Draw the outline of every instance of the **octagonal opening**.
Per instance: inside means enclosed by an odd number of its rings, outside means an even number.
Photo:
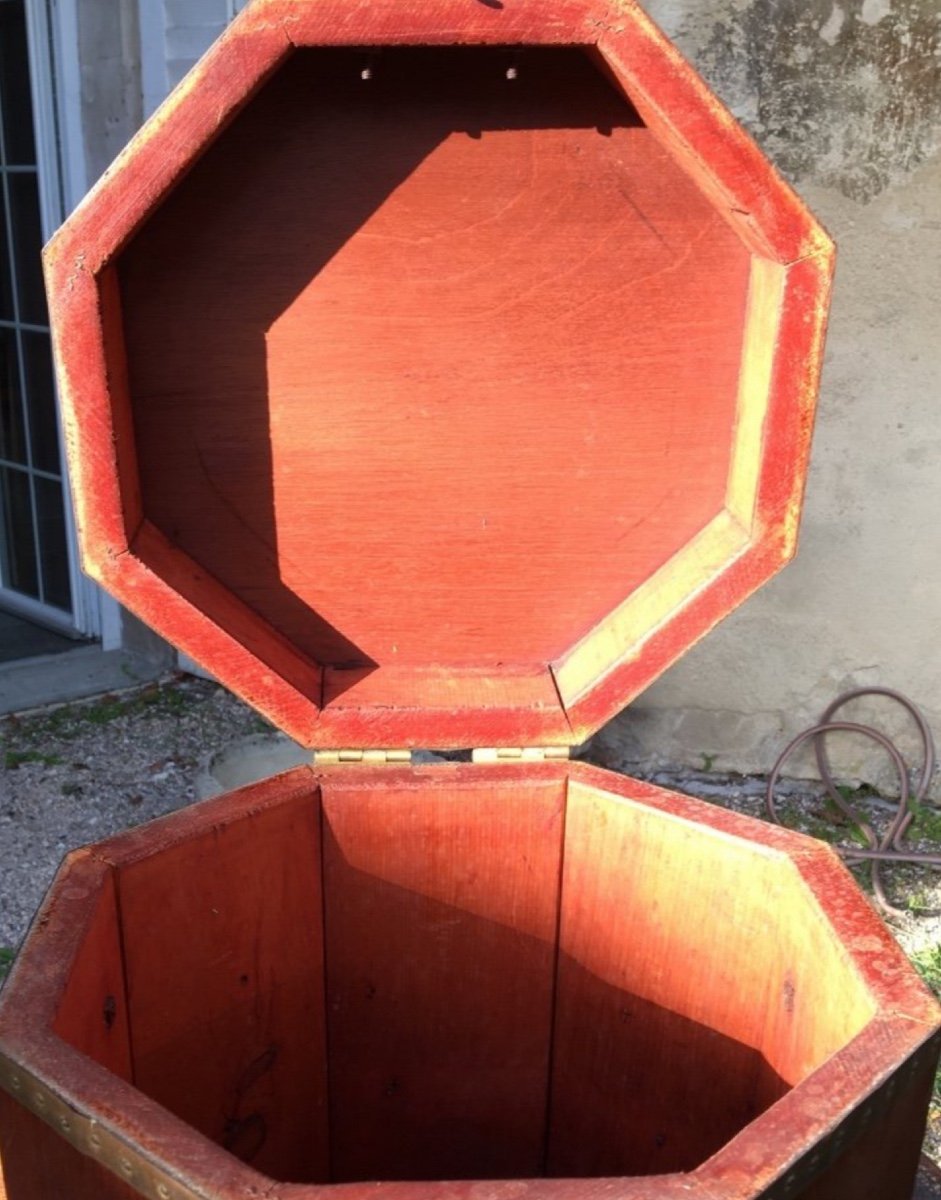
[[[799,873],[784,855],[583,782],[560,766],[520,781],[446,767],[407,775],[365,771],[306,789],[286,788],[277,802],[261,805],[250,794],[202,816],[157,824],[128,851],[103,849],[114,865],[113,891],[103,896],[57,1017],[59,1034],[199,1131],[272,1179],[295,1182],[638,1176],[692,1171],[851,1040],[875,1013],[873,1000]],[[123,978],[124,995],[104,995],[108,979]]]
[[[420,694],[423,670],[500,681],[505,691],[545,705],[559,703],[548,669],[724,513],[732,468],[752,256],[731,227],[643,122],[592,51],[577,47],[401,47],[296,50],[225,129],[116,258],[129,408],[143,521],[131,534],[133,552],[305,694],[328,706],[351,688],[381,704]]]

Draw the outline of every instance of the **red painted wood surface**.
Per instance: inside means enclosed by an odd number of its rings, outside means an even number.
[[[507,80],[508,52],[424,47],[379,55],[369,82],[359,77],[370,56],[341,50],[300,51],[207,153],[123,254],[118,265],[143,507],[149,520],[307,658],[336,670],[376,666],[496,667],[548,663],[580,640],[722,508],[729,470],[749,266],[747,250],[581,51],[535,49],[519,54],[518,78]]]
[[[908,1200],[941,1032],[939,1010],[828,847],[677,795],[574,763],[302,770],[194,808],[73,858],[57,883],[0,1001],[0,1079],[5,1055],[48,1084],[77,1113],[209,1200],[264,1194],[275,1200],[325,1200],[324,1186],[342,1182],[348,1200],[430,1200],[444,1193],[468,1200],[472,1184],[425,1182],[444,1177],[514,1179],[514,1194],[581,1200],[616,1194],[634,1200],[690,1195],[697,1200]],[[17,1106],[0,1130],[8,1200],[50,1200],[75,1170],[75,1153]],[[125,1056],[101,1035],[103,992],[127,978],[131,1084]],[[127,1200],[126,1183],[82,1165],[104,1200]],[[233,1130],[258,1133],[264,1117],[264,1143],[231,1145]],[[503,1196],[507,1182],[484,1185]]]
[[[0,1200],[102,1200],[138,1200],[140,1194],[93,1159],[78,1152],[55,1131],[0,1090]]]
[[[324,787],[326,941],[332,1177],[335,1181],[374,1179],[525,1178],[544,1174],[564,788],[560,778],[509,795],[504,786],[405,786],[364,790],[352,777]]]
[[[50,247],[47,262],[70,450],[87,568],[134,609],[296,737],[310,744],[576,743],[604,721],[793,554],[832,251],[813,219],[673,49],[633,5],[348,4],[255,0]]]
[[[693,1170],[847,1043],[874,1016],[875,1004],[846,966],[840,945],[789,862],[757,853],[753,844],[715,843],[698,827],[676,825],[605,791],[571,784],[569,788],[554,1059],[550,1170],[557,1175],[631,1175]]]
[[[76,956],[60,1001],[56,1009],[53,1029],[58,1036],[124,1080],[133,1081],[133,1071],[121,936],[113,874],[103,875],[82,943],[81,954]]]
[[[320,859],[320,815],[316,797],[308,794],[269,810],[211,824],[211,828],[122,867],[118,876],[135,1086],[189,1124],[259,1170],[293,1181],[327,1176],[326,1073]]]

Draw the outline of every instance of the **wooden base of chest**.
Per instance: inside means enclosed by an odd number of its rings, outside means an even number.
[[[407,1192],[409,1197],[616,1194],[628,1198],[806,1197],[815,1200],[909,1200],[938,1043],[936,1012],[844,871],[825,847],[670,793],[574,763],[303,769],[192,809],[69,858],[51,892],[0,1006],[0,1151],[8,1200],[266,1196],[304,1198]]]

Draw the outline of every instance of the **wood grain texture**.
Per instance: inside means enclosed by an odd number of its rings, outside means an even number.
[[[81,951],[76,955],[55,1014],[53,1029],[59,1037],[124,1080],[131,1081],[133,1076],[121,933],[113,872],[108,872],[102,879],[81,945]]]
[[[598,51],[615,77],[633,99],[644,120],[682,164],[752,251],[786,265],[811,255],[833,253],[830,238],[747,133],[637,4],[631,12],[611,13],[602,18],[603,31],[598,41]]]
[[[548,11],[538,0],[520,0],[512,5],[466,4],[459,0],[380,0],[370,3],[329,0],[315,4],[284,0],[266,0],[256,17],[264,13],[269,21],[278,21],[296,46],[482,45],[486,46],[547,45],[590,45],[598,40],[598,23],[605,13],[625,12],[630,20],[632,3],[615,0],[614,4],[598,3],[594,0],[561,0]]]
[[[554,1061],[550,1170],[559,1175],[659,1173],[694,1169],[855,1035],[875,1011],[860,980],[847,970],[839,947],[820,923],[813,905],[788,894],[784,860],[759,853],[750,844],[719,838],[603,792],[571,785],[569,790]]]
[[[936,1063],[928,1059],[913,1078],[901,1089],[887,1112],[875,1126],[849,1144],[818,1180],[805,1191],[802,1200],[912,1200],[912,1181],[916,1174],[925,1132],[925,1118],[934,1082]]]
[[[114,332],[113,322],[104,315],[102,296],[97,279],[85,269],[81,251],[67,261],[44,260],[58,388],[61,400],[63,438],[68,458],[76,526],[80,537],[85,569],[95,579],[127,549],[128,539],[139,518],[140,505],[135,463],[123,461],[132,444],[120,435],[121,417],[112,411],[112,400],[119,405],[126,399],[117,381],[113,391],[108,364],[110,358],[124,359],[121,346],[111,350],[107,342]]]
[[[327,1178],[327,1162],[319,807],[313,794],[261,812],[247,814],[119,869],[119,884],[136,1087],[258,1170],[282,1179],[301,1181]]]
[[[0,1055],[49,1084],[72,1112],[91,1118],[202,1197],[225,1200],[256,1194],[279,1200],[324,1200],[324,1184],[274,1182],[286,1179],[385,1179],[344,1185],[346,1200],[409,1200],[538,1195],[551,1200],[718,1200],[902,1200],[912,1178],[929,1082],[941,1046],[939,1011],[830,850],[798,835],[578,763],[305,768],[190,809],[72,857],[53,890],[0,999]],[[18,1109],[0,1129],[9,1200],[50,1200],[77,1179],[81,1196],[127,1200],[81,1158]],[[117,875],[131,998],[129,1026],[138,1087],[126,1082],[127,1059],[101,1033],[101,989],[115,986],[113,875]],[[205,1137],[220,1110],[262,1175]],[[325,909],[320,909],[317,790],[323,791]],[[543,1169],[575,1177],[534,1180]],[[561,943],[555,944],[561,879]],[[430,1182],[460,1172],[468,1182]]]
[[[49,248],[47,265],[86,565],[94,576],[298,739],[435,744],[579,740],[595,729],[793,554],[832,249],[826,235],[662,35],[632,3],[497,4],[257,0],[238,18]],[[558,692],[550,707],[505,701],[460,732],[480,692],[461,671],[527,673]],[[682,554],[727,507],[756,544],[703,579]],[[791,284],[744,333],[745,293],[756,255],[792,267]],[[663,610],[625,616],[623,606],[669,567]],[[420,695],[429,668],[454,670],[453,703],[440,708]],[[401,673],[413,670],[417,698],[393,720]],[[149,526],[183,557],[153,554]],[[755,337],[780,347],[771,372]],[[585,663],[573,672],[567,658],[576,646]]]
[[[5,999],[5,1006],[15,1006],[18,989],[23,997],[20,1022],[0,1016],[0,1045],[23,1029],[51,1023],[57,1034],[124,1081],[130,1078],[128,1031],[113,882],[109,872],[86,856],[74,858],[64,869],[64,885],[71,891],[68,921],[72,928],[43,946],[45,925],[38,923],[32,945],[21,952],[20,981]],[[136,1192],[71,1147],[58,1134],[18,1104],[15,1099],[0,1089],[0,1199],[5,1200],[59,1200],[66,1194],[78,1200],[133,1200]],[[48,903],[42,917],[48,923],[58,906]],[[46,1004],[39,999],[46,990]]]
[[[559,655],[696,533],[722,506],[729,466],[749,265],[746,251],[583,54],[530,49],[507,81],[507,51],[436,49],[386,51],[363,82],[367,53],[300,51],[206,155],[123,254],[119,264],[141,484],[148,519],[311,660],[334,667],[538,665]]]
[[[921,1141],[924,1113],[913,1118],[911,1090],[924,1087],[924,1073],[937,1058],[937,1027],[932,1051],[928,1031],[905,1018],[878,1015],[852,1041],[727,1144],[695,1173],[708,1190],[729,1200],[751,1200],[781,1191],[790,1174],[802,1184],[790,1188],[797,1197],[811,1196],[816,1200],[854,1200],[860,1176],[854,1167],[844,1176],[831,1168],[841,1161],[848,1165],[860,1155],[873,1166],[873,1179],[883,1181],[892,1197],[909,1195],[914,1185],[917,1156],[912,1154],[912,1140]],[[912,1077],[905,1066],[914,1050],[919,1054],[919,1075]],[[896,1114],[896,1104],[909,1118]]]
[[[783,567],[795,554],[822,356],[833,256],[823,253],[779,272],[766,266],[754,269],[750,298],[745,363],[751,377],[743,376],[736,437],[751,442],[750,422],[760,412],[761,450],[753,446],[746,487],[742,459],[733,459],[726,507],[745,526],[748,541],[729,552],[725,561],[707,560],[697,588],[675,586],[632,645],[626,647],[623,638],[599,652],[596,645],[605,646],[615,614],[553,667],[577,738],[589,736],[617,703],[631,699],[727,615],[730,596],[747,597]],[[772,349],[770,364],[754,358],[755,326]],[[759,373],[769,377],[767,394],[753,386]],[[599,667],[585,669],[577,659],[598,660]],[[776,300],[767,296],[772,277]]]
[[[98,1163],[77,1151],[51,1128],[12,1100],[6,1093],[0,1090],[0,1200],[132,1200],[139,1200],[140,1193]]]
[[[326,948],[332,1166],[334,1180],[532,1177],[543,1173],[564,790],[559,777],[547,785],[507,789],[474,783],[416,790],[379,785],[362,790],[351,783],[324,787]]]

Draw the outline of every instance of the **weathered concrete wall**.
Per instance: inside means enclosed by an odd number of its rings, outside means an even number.
[[[941,3],[925,0],[649,0],[648,9],[723,97],[828,226],[839,246],[838,275],[801,544],[795,563],[716,630],[598,737],[597,751],[611,763],[713,765],[716,770],[766,770],[788,737],[813,721],[836,693],[854,686],[886,684],[910,693],[941,734],[941,651],[937,636],[941,604],[941,68]],[[885,781],[890,778],[877,748],[844,740],[834,762],[848,775]],[[906,720],[880,706],[888,731],[905,731]]]
[[[140,74],[140,43],[137,0],[78,0],[77,17],[81,71],[82,124],[84,133],[87,177],[90,182],[98,178],[140,125],[142,118],[142,104]]]
[[[227,22],[228,8],[226,0],[162,0],[165,14],[165,46],[168,86],[175,86],[221,32]]]

